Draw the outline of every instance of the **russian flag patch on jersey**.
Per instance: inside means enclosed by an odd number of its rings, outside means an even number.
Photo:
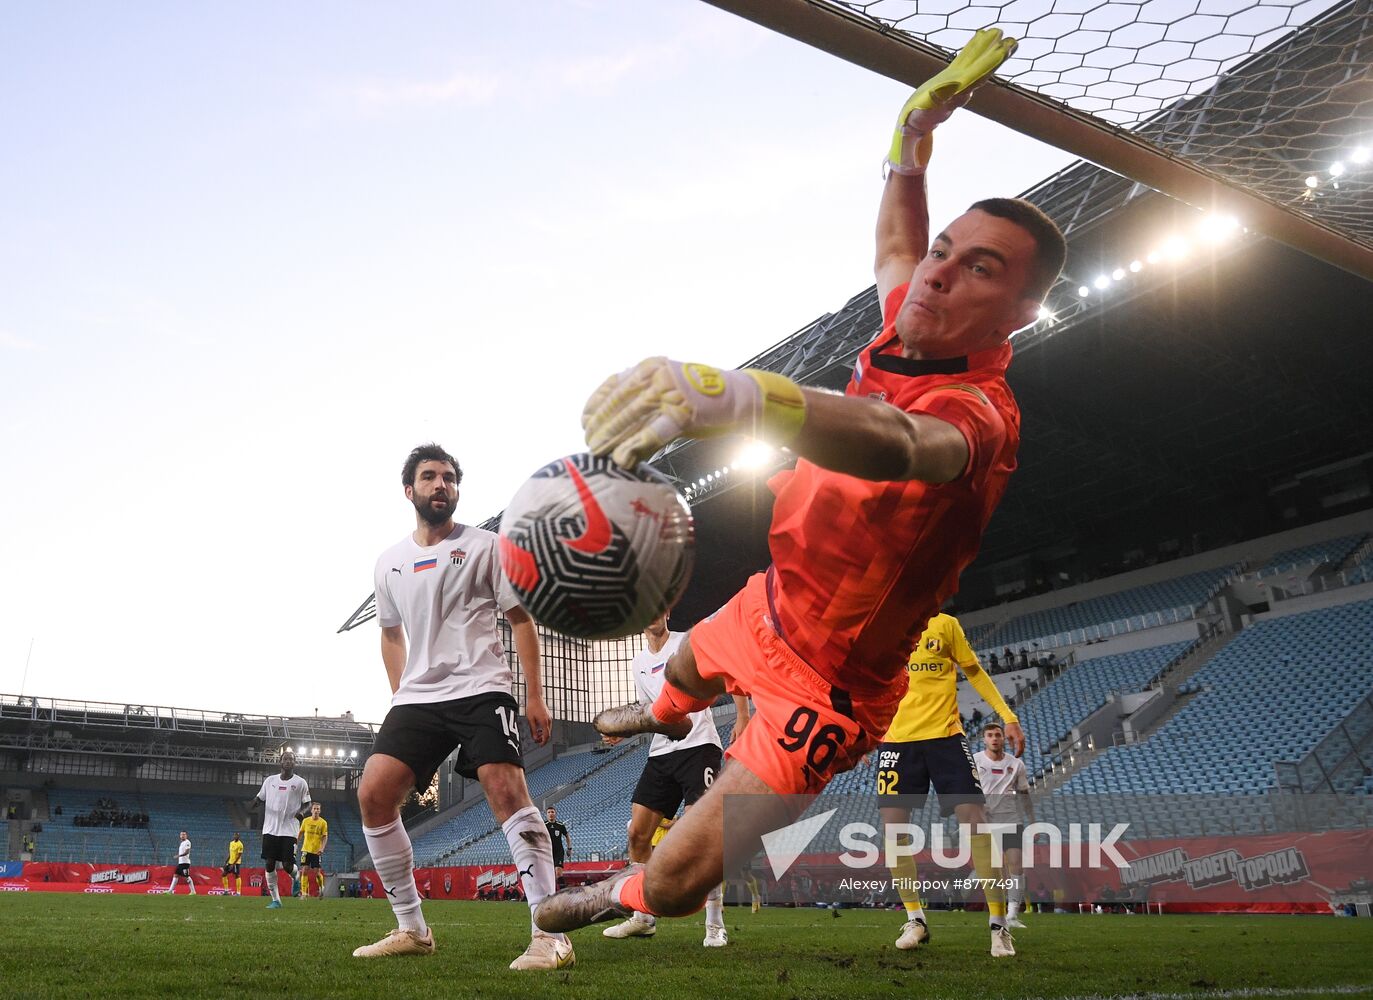
[[[432,569],[436,567],[437,561],[437,557],[432,557],[425,560],[417,561],[413,564],[413,572],[418,573],[422,571]]]

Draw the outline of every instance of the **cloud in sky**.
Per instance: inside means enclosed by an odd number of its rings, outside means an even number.
[[[439,79],[371,79],[349,89],[363,111],[410,107],[478,107],[492,104],[498,97],[527,103],[543,99],[550,93],[573,91],[607,93],[627,81],[647,75],[669,75],[691,66],[696,56],[711,58],[751,51],[761,45],[759,33],[750,25],[709,15],[690,17],[685,24],[675,24],[670,42],[641,38],[615,45],[599,53],[576,57],[547,59],[535,70],[518,74],[460,70]]]
[[[394,107],[427,107],[447,105],[474,107],[490,104],[500,91],[500,83],[495,76],[457,72],[444,79],[432,81],[373,81],[356,86],[353,91],[360,107],[370,111]]]
[[[0,328],[0,349],[8,350],[29,351],[39,350],[39,345],[35,342],[4,330]]]
[[[645,70],[660,70],[681,60],[687,47],[681,44],[647,43],[635,46],[625,51],[607,55],[600,55],[569,61],[555,71],[563,86],[584,89],[605,89]]]

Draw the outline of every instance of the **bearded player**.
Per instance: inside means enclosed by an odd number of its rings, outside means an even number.
[[[636,911],[667,917],[693,913],[722,878],[758,851],[762,834],[790,823],[834,775],[851,768],[880,741],[906,689],[905,662],[926,624],[955,590],[1015,467],[1020,413],[1003,375],[1011,358],[1010,335],[1033,321],[1064,260],[1064,242],[1054,223],[1028,203],[1003,198],[979,202],[929,242],[924,181],[930,131],[1009,55],[1015,43],[993,30],[980,32],[947,69],[914,93],[901,114],[878,218],[876,278],[885,323],[878,337],[861,352],[844,396],[802,388],[781,375],[757,370],[726,371],[654,358],[607,380],[592,396],[582,417],[591,450],[629,467],[677,438],[744,432],[792,449],[802,460],[772,481],[777,497],[769,536],[773,563],[710,619],[697,625],[668,664],[663,692],[648,711],[636,704],[602,712],[596,726],[605,735],[670,731],[726,691],[753,699],[754,717],[727,753],[732,762],[650,857],[591,887],[564,890],[542,902],[535,919],[545,930],[569,930]],[[732,800],[728,843],[723,832],[726,797]]]
[[[457,750],[453,771],[479,783],[507,841],[531,914],[531,944],[509,967],[514,970],[555,970],[575,963],[572,946],[563,935],[545,933],[532,926],[532,908],[556,889],[553,853],[544,820],[530,798],[521,755],[517,704],[499,630],[498,612],[506,616],[525,681],[525,715],[536,743],[548,741],[553,723],[543,699],[539,641],[533,620],[519,605],[499,568],[495,533],[454,521],[462,474],[458,461],[435,443],[413,449],[403,465],[401,481],[414,513],[414,530],[384,552],[375,564],[374,583],[383,664],[393,693],[392,704],[373,745],[358,790],[364,837],[399,926],[379,941],[354,950],[358,958],[433,954],[434,937],[424,918],[413,870],[413,846],[401,820],[400,806],[412,790],[426,792],[441,763]]]

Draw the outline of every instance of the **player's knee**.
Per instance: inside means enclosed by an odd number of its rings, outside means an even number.
[[[374,827],[381,826],[392,820],[399,811],[395,793],[381,782],[364,780],[360,785],[358,791],[358,800],[361,815],[364,825]]]
[[[651,853],[652,849],[652,834],[631,827],[628,833],[628,844],[631,856],[637,859]]]

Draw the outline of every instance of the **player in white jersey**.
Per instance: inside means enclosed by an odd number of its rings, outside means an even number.
[[[520,606],[499,568],[496,534],[453,521],[462,473],[456,459],[434,444],[414,448],[403,465],[402,484],[415,513],[415,530],[383,553],[376,564],[374,586],[383,660],[393,693],[392,702],[365,767],[358,794],[367,846],[400,926],[381,940],[353,951],[356,957],[433,953],[433,935],[425,922],[413,875],[413,849],[398,812],[410,790],[427,791],[440,764],[458,747],[454,771],[479,782],[507,839],[531,912],[531,943],[511,969],[559,969],[574,964],[573,949],[564,934],[547,934],[533,927],[532,909],[556,890],[551,844],[543,819],[529,796],[519,747],[518,709],[498,625],[498,614],[505,613],[525,680],[525,713],[534,741],[545,744],[551,734],[551,718],[543,701],[538,641],[533,620]]]
[[[1034,822],[1027,772],[1024,763],[1018,758],[1005,752],[1005,734],[1000,724],[992,723],[983,728],[984,749],[974,755],[974,761],[986,800],[984,809],[987,823],[1013,826],[1000,836],[1002,862],[996,877],[1013,880],[1007,890],[1007,927],[1021,928],[1025,926],[1018,918],[1024,899],[1024,884],[1022,864],[1021,821]]]
[[[272,898],[267,909],[281,909],[276,867],[280,863],[294,881],[297,877],[295,850],[300,821],[308,814],[311,798],[307,782],[299,775],[294,774],[295,754],[287,748],[280,755],[280,773],[265,779],[255,799],[263,803],[262,856],[265,863],[266,881]]]
[[[184,878],[191,894],[196,894],[195,886],[190,874],[191,854],[192,846],[186,831],[181,831],[176,865],[169,888],[167,893],[174,893],[178,878]]]
[[[677,739],[661,734],[653,735],[648,761],[634,791],[628,831],[628,854],[632,862],[647,862],[652,854],[654,834],[664,818],[674,817],[683,802],[688,808],[704,795],[721,768],[722,742],[709,709],[690,714]],[[662,691],[666,663],[684,639],[685,633],[669,631],[665,612],[644,628],[646,644],[630,664],[641,706],[651,706]],[[723,920],[722,888],[718,885],[708,894],[705,907],[706,933],[703,943],[705,947],[722,947],[728,943]],[[651,936],[656,932],[656,917],[636,911],[624,922],[604,929],[603,935],[612,938]],[[736,698],[741,720],[747,718],[747,699]],[[612,736],[606,740],[613,745],[620,740]]]

